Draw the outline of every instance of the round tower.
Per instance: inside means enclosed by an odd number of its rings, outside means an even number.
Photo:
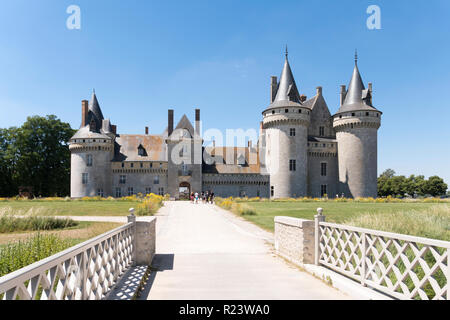
[[[270,176],[270,193],[272,198],[282,198],[306,196],[307,192],[307,146],[308,128],[310,121],[310,109],[303,105],[290,67],[286,53],[285,64],[280,79],[279,83],[277,83],[276,77],[272,77],[271,94],[271,104],[263,113],[263,125],[265,140],[265,163],[267,171]]]
[[[372,106],[372,86],[370,83],[368,89],[365,89],[357,64],[357,58],[355,58],[355,68],[347,91],[343,85],[341,88],[341,106],[339,110],[333,117],[333,126],[336,132],[336,138],[338,143],[339,187],[340,193],[349,198],[368,197],[377,197],[377,132],[381,124],[381,118],[382,112]]]
[[[111,163],[114,153],[114,139],[115,135],[109,121],[104,119],[94,92],[90,104],[86,101],[82,101],[82,123],[81,127],[69,141],[69,148],[71,152],[71,198],[102,196],[106,197],[112,195],[111,167]]]

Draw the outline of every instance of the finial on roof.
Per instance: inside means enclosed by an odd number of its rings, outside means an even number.
[[[288,56],[288,47],[286,43],[286,48],[285,53],[286,59]]]
[[[95,88],[93,88],[93,92],[95,95]]]
[[[357,49],[355,49],[355,65],[357,65],[358,60],[358,56]]]

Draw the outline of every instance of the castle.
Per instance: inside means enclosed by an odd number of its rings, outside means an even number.
[[[318,86],[316,96],[310,99],[300,94],[291,70],[286,52],[285,63],[279,80],[271,76],[270,93],[270,105],[262,112],[263,120],[260,125],[259,137],[255,146],[250,140],[247,147],[229,147],[204,146],[200,131],[200,110],[196,108],[194,126],[185,114],[174,128],[174,110],[168,110],[168,127],[161,135],[150,135],[147,127],[143,135],[118,134],[116,126],[104,118],[94,90],[90,101],[82,100],[82,125],[69,142],[71,157],[71,197],[78,198],[86,196],[121,197],[141,193],[169,194],[176,199],[186,197],[189,193],[211,190],[218,196],[240,196],[272,198],[341,196],[350,197],[377,197],[377,132],[381,124],[381,112],[372,105],[372,83],[366,89],[362,80],[355,56],[355,65],[349,86],[340,86],[340,109],[332,116],[322,93],[322,88]]]

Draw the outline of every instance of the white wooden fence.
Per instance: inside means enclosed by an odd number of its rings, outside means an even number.
[[[366,286],[371,287],[399,299],[440,300],[450,300],[450,242],[417,237],[335,224],[325,222],[324,217],[319,215],[316,219],[316,263],[325,266],[357,281]]]
[[[105,298],[108,293],[127,269],[132,265],[135,253],[135,222],[129,223],[97,237],[21,269],[0,278],[0,298],[6,300],[96,300]]]

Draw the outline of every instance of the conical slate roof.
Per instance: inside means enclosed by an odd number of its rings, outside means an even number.
[[[373,110],[378,110],[371,105],[370,99],[367,99],[368,93],[365,87],[357,65],[357,60],[355,60],[355,65],[352,76],[344,102],[340,108],[337,113],[349,112],[350,111]]]
[[[104,118],[101,110],[96,96],[95,91],[93,91],[91,99],[89,103],[89,108],[88,106],[89,111],[88,120],[88,125],[94,118],[94,120],[96,124],[96,130],[100,130],[101,127],[102,129],[102,122]]]
[[[278,86],[277,93],[274,102],[289,101],[295,102],[301,104],[300,97],[289,63],[288,58],[286,53],[285,65],[284,65]]]

